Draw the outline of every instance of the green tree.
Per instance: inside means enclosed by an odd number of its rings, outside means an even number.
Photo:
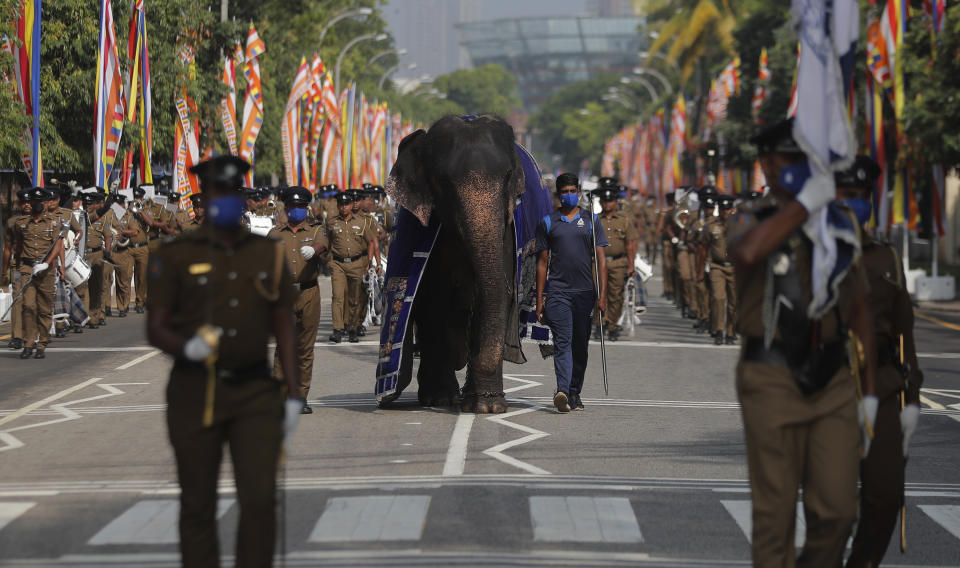
[[[30,125],[24,114],[24,107],[19,101],[14,82],[14,59],[9,55],[0,51],[0,164],[12,169],[21,169],[20,156],[23,149],[20,139],[20,133]],[[14,42],[16,35],[13,13],[20,4],[20,0],[0,0],[0,37],[5,35]],[[3,81],[2,77],[7,77],[12,82]]]
[[[447,94],[447,99],[457,104],[471,114],[490,113],[507,117],[511,111],[520,108],[522,104],[517,89],[517,80],[500,65],[489,64],[474,69],[466,70],[458,70],[436,77],[432,86]]]

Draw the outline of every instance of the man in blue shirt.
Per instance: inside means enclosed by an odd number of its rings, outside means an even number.
[[[538,226],[536,235],[537,267],[537,319],[550,327],[554,337],[554,359],[557,387],[554,403],[559,412],[584,409],[580,398],[587,362],[592,309],[605,310],[606,286],[606,258],[600,248],[608,246],[602,223],[596,223],[596,252],[594,246],[592,229],[597,217],[579,208],[579,180],[575,174],[565,173],[557,176],[556,185],[561,208],[542,219]],[[593,275],[593,254],[597,254],[600,289],[598,296]],[[549,269],[550,292],[544,300],[544,292]]]

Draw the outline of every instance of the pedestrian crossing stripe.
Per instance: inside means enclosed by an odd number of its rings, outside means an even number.
[[[144,500],[135,504],[108,524],[89,540],[89,545],[143,544],[153,545],[162,544],[177,544],[178,538],[179,500]],[[227,497],[218,501],[217,519],[222,518],[236,501]]]
[[[422,538],[432,497],[425,495],[376,495],[330,498],[307,540],[314,543],[371,542],[376,541],[417,541]],[[608,543],[645,543],[630,499],[623,497],[553,496],[529,496],[528,503],[534,542]],[[106,525],[87,542],[92,546],[115,545],[175,545],[178,541],[179,500],[142,500],[134,504]],[[960,505],[919,504],[915,505],[928,519],[960,541]],[[721,504],[739,528],[748,543],[752,540],[752,512],[750,500],[721,500]],[[38,503],[34,501],[0,501],[0,530],[11,531],[10,525],[20,517],[31,512]],[[802,505],[797,506],[795,544],[798,551],[803,547],[806,529]],[[218,501],[217,519],[222,519],[235,503],[234,499],[225,498]]]
[[[0,502],[0,529],[1,531],[4,527],[37,504],[34,502]]]

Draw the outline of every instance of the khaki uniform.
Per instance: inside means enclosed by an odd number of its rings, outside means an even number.
[[[359,311],[359,302],[362,292],[362,278],[368,266],[368,244],[377,238],[375,229],[371,223],[357,215],[351,215],[350,220],[346,221],[339,214],[327,223],[327,238],[329,239],[332,258],[330,265],[332,282],[332,316],[334,329],[355,330],[361,322],[355,321]]]
[[[689,239],[693,238],[690,230],[691,224],[690,218],[683,229],[679,230],[678,242],[675,246],[677,253],[677,287],[679,288],[678,295],[681,299],[681,304],[685,306],[689,309],[695,309],[695,301],[696,303],[694,280],[695,276],[694,271],[694,263],[693,246]]]
[[[609,329],[615,328],[621,316],[624,302],[624,290],[633,260],[627,256],[627,246],[630,241],[637,241],[639,237],[635,227],[627,213],[617,211],[611,217],[601,213],[600,218],[609,246],[605,248],[607,272],[606,294],[607,308],[604,314],[604,325]]]
[[[188,213],[182,209],[178,209],[174,216],[176,228],[176,233],[180,234],[186,230],[189,225],[190,227],[194,220],[190,218]]]
[[[857,513],[857,488],[860,436],[856,408],[856,387],[846,362],[845,327],[852,298],[866,293],[866,278],[858,261],[839,284],[837,305],[819,321],[786,322],[783,309],[771,350],[764,350],[764,294],[768,272],[775,266],[789,270],[782,279],[797,285],[801,299],[798,313],[803,314],[810,300],[811,247],[799,229],[765,261],[736,272],[738,319],[737,328],[745,340],[736,372],[736,385],[744,425],[752,499],[752,542],[754,566],[791,567],[795,565],[812,567],[839,566]],[[824,385],[807,396],[802,393],[794,374],[798,371],[768,355],[775,352],[795,354],[795,349],[808,349],[812,344],[819,348],[822,360],[831,360],[809,375]],[[761,218],[780,207],[770,195],[731,217],[726,224],[731,245]],[[794,542],[796,501],[801,488],[807,526],[805,547],[797,559]],[[808,361],[804,350],[798,358]],[[809,335],[819,334],[818,343]]]
[[[23,340],[24,336],[24,325],[22,313],[23,301],[18,301],[12,305],[10,314],[11,328],[11,340]],[[26,215],[17,215],[8,219],[5,229],[5,240],[12,248],[16,240],[15,231],[14,229],[16,222],[22,218],[26,218]],[[24,281],[21,277],[20,271],[16,269],[12,271],[12,296],[16,297],[19,292]],[[11,266],[15,266],[15,259],[11,253]]]
[[[289,271],[284,269],[282,243],[254,235],[245,235],[232,249],[226,249],[212,239],[212,229],[205,227],[164,243],[153,257],[149,268],[151,292],[147,307],[169,309],[173,331],[183,337],[192,337],[202,323],[222,328],[212,407],[212,424],[204,427],[208,375],[204,365],[178,357],[174,363],[167,388],[167,424],[177,463],[178,480],[181,488],[179,531],[183,567],[218,567],[220,563],[216,521],[218,481],[224,442],[229,444],[240,510],[236,543],[237,567],[271,566],[275,540],[276,475],[282,440],[283,394],[282,384],[272,379],[267,360],[267,348],[272,328],[272,315],[275,308],[292,309],[295,293]]]
[[[670,236],[669,227],[673,222],[674,207],[670,207],[661,211],[658,224],[662,232],[658,236],[661,241],[662,248],[663,268],[662,272],[664,293],[676,297],[679,291],[675,289],[675,264],[676,257],[674,244]]]
[[[145,302],[147,297],[147,270],[150,253],[150,230],[157,231],[148,227],[139,216],[131,216],[140,229],[140,233],[130,239],[131,244],[128,250],[132,261],[133,280],[135,295],[135,305],[139,308],[145,306]]]
[[[293,307],[296,324],[297,346],[297,359],[300,365],[300,398],[306,399],[311,385],[315,343],[321,314],[321,297],[319,292],[318,281],[321,253],[316,253],[309,261],[304,259],[300,251],[303,246],[315,247],[320,244],[324,248],[329,247],[326,236],[322,225],[309,226],[303,223],[297,230],[285,224],[270,231],[267,237],[283,241],[287,265],[297,292]],[[280,364],[279,346],[274,353],[273,375],[279,379],[283,376]]]
[[[177,222],[173,213],[169,211],[163,206],[157,203],[150,202],[145,204],[145,210],[154,220],[165,224],[171,227],[175,226]],[[159,247],[162,239],[168,235],[160,229],[155,227],[147,227],[144,223],[144,227],[148,237],[148,252],[153,254]]]
[[[894,248],[868,238],[864,241],[862,262],[866,272],[870,287],[867,299],[873,315],[878,358],[877,391],[879,406],[874,425],[874,435],[868,456],[861,463],[860,517],[847,567],[880,566],[896,525],[904,489],[904,471],[903,438],[900,420],[900,393],[904,392],[905,402],[918,404],[923,378],[917,360],[913,334],[914,315],[899,256]],[[907,375],[906,380],[899,364],[899,336],[905,337],[903,352]]]
[[[733,264],[728,260],[726,238],[726,228],[724,222],[718,219],[707,225],[705,232],[708,258],[710,265],[710,304],[711,330],[715,333],[720,332],[729,337],[734,337],[736,322],[736,291]]]
[[[339,211],[335,197],[331,197],[321,201],[321,209],[324,225],[328,224],[339,215]]]
[[[22,304],[23,332],[24,347],[35,347],[44,350],[49,342],[49,331],[51,324],[57,271],[54,260],[47,269],[37,274],[26,288],[20,300]],[[17,253],[16,266],[20,273],[21,286],[26,285],[35,264],[42,263],[62,232],[63,226],[58,217],[45,212],[36,222],[32,216],[20,216],[14,225],[15,249]]]
[[[146,284],[146,259],[148,255],[147,246],[148,242],[147,237],[140,222],[135,218],[133,214],[128,211],[117,221],[117,230],[136,230],[137,234],[129,238],[129,244],[124,247],[117,247],[111,256],[115,264],[114,275],[116,298],[116,303],[119,310],[124,312],[129,308],[130,298],[130,286],[137,263],[145,264],[137,277],[138,282],[143,277],[143,284],[137,286],[137,293],[145,292]],[[123,238],[118,235],[116,238]]]
[[[693,262],[693,269],[695,297],[694,307],[698,320],[704,321],[709,319],[710,305],[709,298],[708,279],[706,275],[700,280],[700,274],[706,266],[700,264],[699,260],[706,243],[706,235],[705,228],[713,217],[705,217],[695,221],[691,227],[691,258]]]
[[[639,221],[644,225],[644,237],[647,259],[650,261],[651,265],[656,263],[658,241],[660,240],[656,230],[658,220],[661,212],[657,208],[644,206],[642,210],[642,217]]]
[[[109,302],[109,276],[111,265],[105,263],[104,258],[105,253],[104,246],[108,235],[113,239],[113,233],[111,229],[119,231],[120,229],[113,211],[108,209],[106,213],[88,225],[87,248],[85,259],[90,266],[91,272],[89,279],[77,289],[78,294],[88,309],[91,322],[95,324],[104,317],[104,308]]]

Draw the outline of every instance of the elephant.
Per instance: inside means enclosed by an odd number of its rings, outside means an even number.
[[[385,285],[386,315],[382,329],[378,383],[380,406],[391,404],[412,381],[414,351],[419,352],[418,397],[421,406],[459,406],[463,412],[502,413],[508,408],[503,386],[503,360],[521,363],[525,361],[520,345],[520,317],[518,309],[518,273],[523,269],[517,258],[533,257],[528,243],[519,242],[515,214],[529,185],[536,194],[538,215],[549,205],[549,196],[531,157],[516,143],[512,126],[492,114],[466,117],[446,116],[426,130],[417,130],[399,142],[398,156],[386,183],[386,191],[399,205],[397,234],[391,246]],[[455,372],[466,367],[466,381],[461,389]],[[411,248],[403,246],[404,234],[415,243]]]

